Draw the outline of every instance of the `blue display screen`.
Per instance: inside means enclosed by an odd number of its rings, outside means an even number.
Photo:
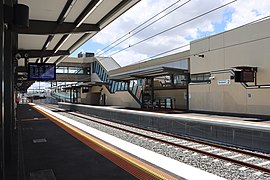
[[[41,81],[45,81],[56,80],[56,64],[44,63],[28,63],[28,80]]]

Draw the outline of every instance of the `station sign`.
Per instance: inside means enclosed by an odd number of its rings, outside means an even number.
[[[219,85],[229,85],[231,81],[230,79],[226,79],[224,80],[218,80],[217,83]]]

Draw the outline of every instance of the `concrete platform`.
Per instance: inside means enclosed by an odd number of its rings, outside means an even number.
[[[128,124],[137,125],[141,127],[155,129],[175,134],[185,135],[217,142],[224,144],[228,144],[233,146],[246,148],[270,153],[270,124],[266,122],[254,122],[255,118],[246,118],[222,116],[217,116],[202,114],[187,114],[183,113],[179,114],[169,114],[140,111],[120,109],[117,109],[110,107],[95,106],[66,103],[58,103],[61,108],[90,114],[110,119],[119,122],[123,122]]]
[[[42,179],[51,180],[57,179],[58,180],[70,180],[77,179],[75,180],[96,179],[136,179],[136,178],[115,164],[111,161],[95,151],[71,135],[28,105],[23,104],[18,106],[18,128],[21,129],[20,137],[21,146],[19,150],[21,151],[21,161],[20,165],[23,170],[21,179],[30,180]]]
[[[147,171],[156,171],[152,169],[157,166],[158,171],[157,175],[157,179],[198,179],[198,177],[203,177],[209,180],[221,180],[225,179],[215,175],[178,161],[162,155],[133,144],[98,130],[90,127],[77,121],[61,115],[51,111],[41,106],[35,105],[35,108],[39,109],[53,117],[57,118],[57,121],[64,122],[85,132],[92,135],[97,138],[112,145],[117,148],[134,156],[137,157],[145,162],[150,164],[152,167],[146,166],[142,163],[136,163],[137,160],[135,160],[136,166],[139,166]],[[134,161],[134,159],[130,159],[127,161]]]

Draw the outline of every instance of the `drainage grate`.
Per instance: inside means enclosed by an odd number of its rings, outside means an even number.
[[[46,143],[48,141],[44,138],[40,139],[33,139],[33,143],[36,143],[34,144],[39,143]]]
[[[30,172],[30,180],[56,180],[56,178],[52,169],[44,169],[46,170],[41,170]]]

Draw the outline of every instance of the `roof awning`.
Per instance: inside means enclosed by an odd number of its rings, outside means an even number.
[[[23,4],[29,6],[29,28],[25,29],[18,29],[18,53],[23,58],[27,58],[31,62],[37,62],[54,63],[58,64],[72,53],[85,42],[130,8],[141,0],[116,0],[112,1],[102,0],[38,0],[31,1],[27,0],[18,0],[18,4]]]
[[[243,66],[238,66],[232,67],[233,69],[241,71],[243,70],[246,71],[253,71],[257,72],[258,68],[259,67],[254,66],[242,65]]]
[[[129,80],[141,78],[152,78],[157,77],[174,74],[184,74],[188,73],[188,70],[176,68],[166,67],[155,67],[157,68],[147,69],[139,69],[134,71],[130,71],[123,73],[111,75],[110,74],[109,79],[116,80]]]

